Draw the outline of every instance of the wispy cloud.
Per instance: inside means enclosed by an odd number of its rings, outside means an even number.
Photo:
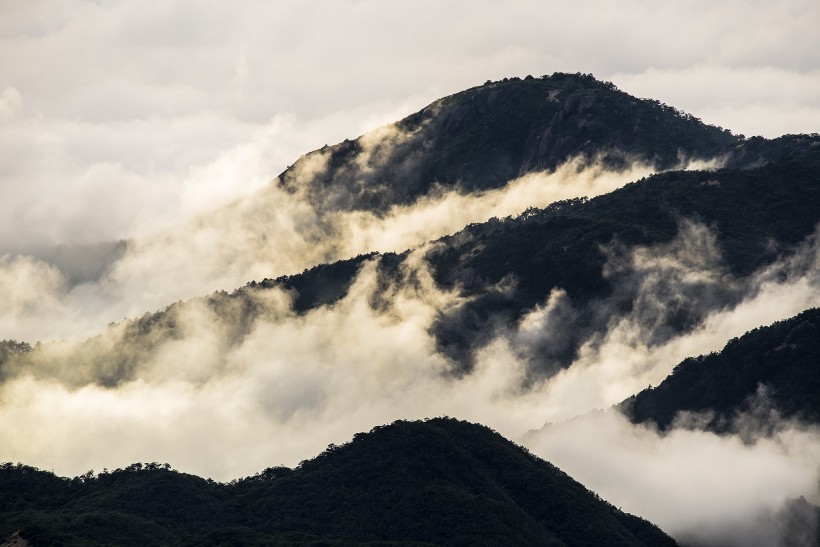
[[[456,190],[442,191],[423,197],[409,205],[394,206],[382,214],[360,211],[321,210],[314,207],[303,190],[293,194],[272,184],[217,211],[196,216],[187,222],[133,239],[120,246],[85,247],[84,260],[93,261],[92,251],[110,250],[110,261],[99,270],[100,277],[72,285],[69,272],[54,271],[54,264],[64,266],[47,247],[36,252],[40,259],[26,258],[31,268],[50,273],[18,280],[16,290],[35,299],[37,294],[54,295],[57,304],[26,311],[26,317],[11,311],[6,316],[4,336],[32,340],[88,335],[111,321],[165,307],[169,303],[223,289],[232,290],[250,281],[296,273],[317,264],[348,258],[373,251],[400,252],[457,231],[467,224],[519,213],[529,206],[545,206],[555,201],[580,195],[595,196],[612,190],[653,171],[650,166],[636,163],[632,168],[615,173],[593,163],[582,168],[578,161],[571,160],[552,173],[533,173],[513,181],[501,189],[475,194],[463,194]],[[234,172],[253,171],[261,161],[259,146],[240,147],[209,166],[202,179],[212,181],[215,187]],[[310,179],[327,168],[328,155],[317,152],[298,161],[290,178],[297,188],[306,188]],[[351,160],[357,170],[376,142],[394,138],[380,129],[364,139],[369,145]],[[6,277],[11,276],[11,257],[4,268]]]

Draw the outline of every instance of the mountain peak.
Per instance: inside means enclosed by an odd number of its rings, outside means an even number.
[[[694,117],[657,101],[631,97],[610,83],[597,80],[592,75],[556,73],[550,76],[507,79],[478,86],[436,101],[395,124],[304,156],[278,178],[278,184],[292,192],[305,191],[310,201],[320,209],[367,210],[383,211],[393,205],[409,203],[439,187],[467,192],[497,188],[529,172],[551,170],[574,158],[584,163],[597,162],[618,170],[638,161],[655,165],[660,170],[679,164],[683,157],[713,157],[724,147],[738,140],[728,131],[705,124]]]

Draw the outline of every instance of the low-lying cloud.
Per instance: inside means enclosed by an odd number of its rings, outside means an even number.
[[[732,2],[699,6],[629,2],[615,10],[600,3],[564,3],[547,10],[533,2],[478,2],[391,4],[347,2],[312,5],[247,2],[232,4],[179,0],[156,7],[128,0],[110,3],[70,2],[59,7],[33,1],[1,9],[0,153],[0,339],[71,340],[44,344],[27,359],[13,359],[0,367],[0,460],[20,461],[67,474],[157,460],[216,479],[232,479],[280,463],[291,465],[384,422],[445,414],[482,422],[523,443],[623,509],[648,517],[685,542],[733,545],[787,543],[795,529],[813,532],[812,512],[792,498],[817,503],[819,436],[814,428],[789,422],[768,436],[748,432],[721,437],[688,426],[662,435],[611,412],[597,412],[662,379],[685,357],[719,349],[732,337],[820,304],[816,237],[790,257],[741,280],[722,270],[712,234],[701,226],[688,223],[674,243],[656,248],[610,249],[609,273],[640,306],[596,324],[568,369],[534,377],[533,360],[562,341],[559,326],[580,311],[559,287],[538,307],[477,350],[472,373],[456,377],[430,332],[439,313],[464,303],[462,296],[433,285],[420,252],[412,256],[399,281],[385,287],[373,262],[366,262],[346,297],[333,305],[297,315],[290,295],[276,289],[246,291],[243,297],[218,296],[179,304],[142,333],[133,323],[105,324],[192,297],[375,250],[402,251],[476,222],[575,196],[604,193],[648,173],[651,165],[613,174],[593,165],[578,174],[572,161],[552,174],[532,174],[483,195],[436,194],[378,216],[360,212],[317,212],[303,196],[287,194],[268,182],[301,154],[399,118],[440,97],[490,79],[565,71],[591,72],[636,95],[657,98],[713,123],[750,135],[817,130],[820,121],[817,4],[800,0],[779,4]],[[668,329],[670,317],[681,312],[695,319],[683,334]],[[318,153],[303,176],[324,167]],[[603,301],[600,316],[618,306]]]
[[[663,321],[646,317],[644,308],[614,317],[587,340],[571,367],[521,388],[530,364],[521,349],[555,333],[555,321],[568,313],[561,303],[566,297],[560,290],[509,330],[499,332],[496,339],[477,351],[475,372],[463,378],[447,378],[450,364],[437,352],[431,327],[439,314],[465,301],[457,292],[445,292],[432,282],[420,250],[412,254],[398,279],[379,277],[374,259],[366,262],[346,297],[339,302],[301,314],[292,311],[292,296],[277,289],[246,289],[231,296],[223,293],[174,305],[165,313],[139,322],[114,325],[88,341],[44,345],[35,355],[33,368],[16,370],[11,376],[58,380],[72,389],[107,378],[102,384],[139,384],[145,386],[177,382],[205,385],[245,371],[289,370],[278,381],[287,383],[305,371],[303,388],[311,377],[322,385],[336,371],[360,382],[371,373],[380,380],[373,384],[373,399],[384,399],[382,376],[438,385],[444,389],[471,384],[470,394],[481,400],[484,390],[520,401],[538,400],[538,411],[514,429],[520,433],[549,421],[562,420],[598,408],[607,408],[648,385],[659,383],[683,357],[720,349],[727,340],[758,326],[791,316],[807,307],[820,304],[816,273],[817,246],[813,237],[794,256],[764,269],[744,281],[744,294],[701,313],[701,319],[687,332],[652,337]],[[704,280],[723,285],[732,285],[703,260],[703,248],[715,243],[700,224],[684,225],[677,240],[656,248],[634,248],[631,268],[645,273],[636,298],[645,300],[654,289],[658,313],[675,313],[679,295],[657,287],[657,276],[676,277],[683,292],[688,279],[700,291]],[[138,372],[117,379],[112,359],[94,359],[112,349]],[[333,399],[336,390],[325,387],[305,390],[324,400]],[[29,268],[30,261],[10,263],[16,268]],[[307,372],[324,365],[332,368],[316,374]],[[698,257],[694,263],[685,263],[686,256]]]
[[[582,195],[593,196],[606,193],[652,172],[651,166],[635,163],[632,168],[615,173],[595,163],[583,165],[579,160],[570,160],[552,173],[531,173],[508,183],[505,187],[480,193],[465,194],[452,190],[422,197],[410,205],[395,205],[382,215],[364,211],[317,210],[303,191],[292,193],[271,184],[216,211],[196,216],[187,222],[117,244],[103,244],[44,249],[35,257],[24,258],[34,275],[18,278],[14,293],[36,300],[38,294],[51,296],[48,306],[26,308],[24,313],[12,307],[7,314],[3,337],[33,341],[90,335],[109,322],[161,308],[175,301],[244,285],[250,281],[296,273],[317,264],[331,262],[374,251],[400,252],[457,231],[469,223],[516,214],[531,206],[545,206],[554,201]],[[328,155],[318,152],[301,159],[292,178],[305,184],[327,167]],[[384,139],[394,140],[393,133],[380,130],[364,141],[372,144],[350,161],[360,165]],[[681,167],[703,167],[711,163],[691,160]],[[231,166],[248,158],[237,150],[238,159],[227,161]],[[14,275],[8,264],[3,266],[6,279]],[[223,173],[230,169],[214,165],[213,169]],[[0,295],[11,289],[0,284]],[[19,259],[9,256],[4,265]],[[87,266],[78,272],[78,262]]]
[[[802,509],[792,502],[802,497],[815,505],[820,499],[818,458],[820,454],[820,430],[794,423],[784,426],[775,435],[746,442],[738,435],[720,435],[695,429],[674,429],[662,435],[650,426],[632,424],[616,410],[588,414],[528,435],[523,441],[533,452],[557,465],[583,484],[625,511],[640,515],[657,524],[685,545],[758,546],[812,545],[817,524],[815,515],[809,509],[797,528],[792,511]],[[803,533],[803,542],[787,543],[787,538]]]
[[[182,303],[144,323],[119,323],[85,343],[44,344],[24,359],[5,363],[0,388],[0,418],[7,426],[0,433],[1,459],[20,461],[66,474],[124,466],[136,460],[166,461],[183,470],[224,480],[247,475],[274,464],[292,465],[373,426],[395,420],[447,415],[485,423],[548,459],[619,507],[652,519],[681,540],[741,545],[751,537],[768,537],[775,545],[785,520],[811,515],[790,501],[801,496],[816,504],[820,440],[815,429],[790,422],[761,436],[748,427],[741,434],[721,437],[692,428],[695,421],[662,435],[647,426],[631,425],[615,411],[586,413],[607,408],[648,385],[658,383],[685,357],[720,349],[729,338],[820,304],[816,237],[812,237],[795,253],[743,280],[726,279],[712,235],[699,224],[684,224],[676,241],[654,248],[638,248],[612,259],[611,268],[643,277],[636,294],[645,300],[654,289],[658,308],[676,305],[676,296],[658,286],[658,275],[700,288],[704,284],[742,285],[742,293],[727,305],[710,310],[689,330],[651,340],[659,322],[647,319],[642,311],[614,317],[604,330],[589,339],[570,368],[533,381],[528,357],[520,348],[554,332],[565,296],[558,290],[540,307],[477,351],[473,372],[455,377],[449,359],[438,352],[431,328],[439,313],[464,303],[464,297],[436,286],[427,270],[423,249],[412,253],[396,278],[380,278],[376,259],[366,260],[347,295],[337,303],[299,314],[292,310],[292,295],[279,289],[246,289],[232,296],[224,294]]]

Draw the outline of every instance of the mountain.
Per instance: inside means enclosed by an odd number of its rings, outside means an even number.
[[[316,458],[301,463],[296,469],[271,468],[255,476],[223,485],[174,471],[160,464],[136,465],[95,476],[87,475],[68,480],[29,467],[7,464],[0,469],[0,538],[17,532],[32,545],[145,545],[149,544],[210,545],[316,544],[333,545],[580,545],[675,545],[674,541],[650,523],[616,509],[551,465],[485,427],[447,418],[414,422],[398,422],[355,435],[352,442],[341,446],[332,445]]]
[[[772,140],[750,139],[732,148],[730,163],[738,166],[709,171],[672,171],[648,177],[600,197],[562,201],[542,209],[530,209],[517,216],[475,224],[434,243],[424,257],[436,284],[444,289],[457,291],[464,299],[459,305],[440,311],[432,327],[438,350],[452,362],[455,373],[467,373],[472,369],[474,352],[495,336],[499,328],[515,329],[523,317],[545,303],[553,291],[561,291],[561,336],[546,337],[550,342],[522,349],[535,377],[549,376],[572,363],[583,343],[605,332],[613,318],[633,314],[645,329],[648,343],[660,343],[691,328],[711,312],[734,304],[754,290],[754,273],[796,255],[814,256],[808,246],[820,219],[820,136],[796,135]],[[109,386],[135,378],[141,365],[167,340],[182,337],[179,316],[192,305],[202,304],[227,322],[227,343],[240,344],[264,310],[255,297],[272,288],[283,288],[293,295],[293,308],[300,313],[331,304],[344,297],[365,261],[377,261],[381,287],[404,283],[402,276],[409,254],[369,254],[312,268],[296,275],[255,281],[231,294],[219,292],[195,302],[172,304],[168,309],[110,328],[101,336],[91,338],[76,351],[48,356],[49,362],[38,367],[0,363],[0,377],[17,374],[18,370],[71,371],[74,385],[94,382]],[[645,300],[648,281],[656,284],[653,291],[667,299],[650,307]],[[792,272],[813,267],[809,258],[807,263],[790,266]],[[640,267],[634,263],[636,252],[643,253]],[[379,294],[374,294],[370,304],[378,307]],[[23,355],[38,358],[37,351]],[[706,275],[687,276],[688,271]],[[779,277],[790,273],[782,268]]]
[[[612,266],[638,248],[656,248],[660,254],[676,252],[670,245],[680,239],[680,248],[690,244],[696,256],[681,257],[689,269],[713,269],[722,279],[709,282],[680,282],[665,289],[667,293],[682,292],[677,299],[645,321],[654,323],[653,342],[661,341],[692,326],[710,312],[736,302],[750,290],[741,283],[756,271],[789,256],[813,235],[820,218],[820,136],[797,135],[771,140],[757,138],[742,142],[727,152],[731,166],[713,171],[674,171],[651,176],[598,198],[561,201],[543,209],[530,209],[518,216],[471,225],[455,235],[439,239],[426,256],[435,279],[441,287],[460,290],[468,300],[459,307],[442,312],[434,328],[440,349],[462,370],[469,370],[471,353],[502,325],[514,325],[524,314],[544,302],[555,288],[565,291],[570,309],[566,315],[570,334],[559,344],[539,350],[539,369],[548,374],[570,363],[581,343],[604,328],[614,314],[624,314],[635,309],[643,281],[626,267],[620,271]],[[385,278],[395,278],[405,255],[368,255],[311,269],[301,274],[251,284],[249,288],[283,287],[296,293],[295,308],[302,311],[329,304],[344,296],[360,264],[376,259]],[[704,230],[681,230],[694,224]]]
[[[807,310],[793,318],[751,331],[741,337],[730,340],[720,352],[687,359],[676,366],[672,374],[656,387],[647,389],[621,403],[622,410],[635,423],[652,421],[662,429],[668,429],[680,413],[695,413],[707,417],[698,421],[700,427],[721,432],[737,427],[734,421],[740,413],[751,413],[763,426],[775,428],[786,419],[796,419],[814,424],[820,423],[820,310],[816,308]]]
[[[456,189],[468,193],[500,187],[526,173],[549,170],[577,156],[587,161],[599,160],[611,168],[623,168],[635,161],[654,164],[658,169],[669,169],[685,158],[710,158],[739,139],[726,130],[703,124],[700,120],[654,100],[638,99],[618,90],[613,84],[597,80],[590,75],[557,73],[539,78],[514,78],[485,84],[436,101],[420,111],[374,134],[336,144],[306,155],[280,175],[274,183],[293,192],[305,192],[310,202],[319,210],[357,210],[386,211],[391,205],[411,203],[421,196],[444,189]]]
[[[645,315],[645,324],[652,324],[651,343],[659,342],[689,328],[711,311],[732,304],[749,291],[741,283],[754,272],[794,253],[814,232],[820,217],[820,147],[814,145],[796,160],[780,162],[773,161],[759,168],[721,169],[714,171],[678,171],[654,175],[598,198],[557,203],[542,210],[530,210],[518,217],[467,227],[463,232],[444,239],[429,255],[436,280],[445,286],[461,286],[471,298],[464,306],[442,317],[436,330],[443,349],[463,363],[468,351],[482,342],[484,327],[497,324],[496,317],[506,315],[507,325],[546,300],[551,291],[562,288],[572,309],[563,320],[577,340],[566,339],[563,347],[543,348],[554,356],[542,360],[548,372],[568,363],[584,340],[596,332],[601,332],[612,317],[637,310]],[[660,292],[671,298],[661,309],[637,306],[651,273],[667,278]],[[636,272],[636,264],[630,263],[636,249],[655,249],[656,264],[642,264],[657,271]],[[722,279],[683,280],[682,271],[710,271]],[[663,255],[679,262],[680,271],[662,271]],[[507,291],[496,289],[506,280]],[[820,146],[820,138],[812,137],[811,142]]]

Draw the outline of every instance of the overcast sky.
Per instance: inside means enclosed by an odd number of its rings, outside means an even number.
[[[768,135],[820,131],[820,4],[813,0],[652,2],[648,1],[465,1],[417,0],[413,2],[345,1],[204,1],[68,0],[59,2],[0,0],[0,253],[23,252],[49,245],[116,239],[143,234],[254,191],[307,151],[359,134],[417,110],[437,98],[492,79],[567,71],[590,72],[637,96],[656,98],[737,133]]]

